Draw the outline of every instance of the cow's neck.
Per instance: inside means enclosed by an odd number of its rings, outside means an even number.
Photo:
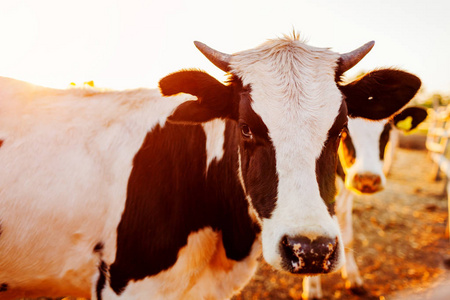
[[[256,235],[259,230],[254,224],[248,214],[248,205],[237,175],[238,162],[237,155],[238,136],[235,122],[228,121],[225,128],[224,151],[221,160],[211,160],[208,167],[205,129],[200,125],[185,126],[166,123],[164,127],[157,126],[147,134],[142,146],[133,160],[133,168],[129,179],[125,209],[118,230],[116,258],[110,269],[111,287],[118,292],[131,280],[138,280],[168,269],[176,263],[178,251],[185,246],[189,235],[207,227],[222,233],[223,243],[227,257],[238,261],[243,259],[249,254]],[[134,260],[139,256],[139,261]]]

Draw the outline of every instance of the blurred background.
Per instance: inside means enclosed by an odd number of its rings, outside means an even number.
[[[314,46],[331,48],[337,52],[348,52],[371,40],[375,40],[375,47],[347,76],[351,78],[375,68],[390,66],[404,69],[419,76],[424,84],[412,103],[428,107],[432,115],[444,114],[444,121],[449,119],[449,111],[445,107],[450,101],[450,1],[400,0],[357,1],[293,0],[236,0],[222,1],[200,0],[81,0],[75,1],[53,0],[1,0],[0,5],[0,75],[55,88],[65,88],[71,84],[79,85],[87,82],[91,85],[115,89],[146,87],[157,87],[159,78],[182,68],[197,68],[205,70],[220,80],[225,80],[224,73],[213,66],[193,45],[193,40],[199,40],[222,52],[232,53],[254,47],[267,40],[297,31],[303,40]],[[443,257],[450,255],[448,240],[444,235],[448,213],[444,181],[435,181],[436,168],[425,145],[426,136],[432,120],[428,120],[410,136],[404,136],[385,191],[370,196],[360,197],[355,201],[355,252],[368,292],[361,297],[346,291],[338,275],[328,276],[323,282],[325,299],[397,299],[397,291],[410,291],[406,298],[426,290],[436,282],[448,283]],[[301,299],[301,278],[276,273],[262,261],[258,272],[250,284],[236,299]]]
[[[450,58],[448,52],[450,41],[449,1],[401,0],[358,1],[354,0],[331,1],[319,0],[245,0],[214,1],[202,0],[106,0],[81,0],[75,1],[53,0],[2,0],[0,4],[0,35],[1,39],[0,62],[0,76],[11,77],[46,86],[64,88],[71,82],[80,83],[93,80],[97,86],[117,89],[141,87],[156,87],[160,78],[181,68],[201,68],[222,80],[224,75],[200,54],[191,42],[199,40],[222,52],[232,53],[254,47],[268,39],[291,33],[295,29],[311,46],[330,47],[337,52],[350,51],[371,40],[376,40],[375,49],[349,73],[349,77],[377,67],[392,66],[402,68],[418,75],[423,81],[423,88],[427,95],[450,93]]]

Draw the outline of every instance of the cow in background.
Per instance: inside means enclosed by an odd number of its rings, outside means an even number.
[[[345,85],[340,82],[341,75],[364,57],[373,46],[371,42],[349,53],[339,54],[328,49],[309,46],[295,38],[285,37],[268,41],[257,48],[227,55],[196,41],[196,46],[218,67],[230,75],[225,85],[204,72],[186,69],[169,75],[160,81],[160,90],[141,89],[124,91],[60,90],[44,88],[5,78],[0,79],[0,240],[0,298],[77,296],[95,299],[222,299],[230,297],[246,284],[254,272],[261,249],[265,260],[274,268],[295,274],[317,274],[333,272],[343,266],[344,248],[334,208],[336,192],[335,177],[338,160],[337,148],[348,116],[376,120],[388,117],[399,110],[413,97],[420,85],[420,80],[414,75],[398,70],[378,70],[355,82]]]
[[[395,149],[398,143],[399,131],[411,131],[427,118],[427,111],[420,107],[408,107],[391,119],[387,119],[375,122],[356,118],[349,118],[347,126],[343,131],[340,146],[338,151],[340,164],[338,170],[340,190],[336,198],[336,213],[341,229],[344,242],[346,261],[342,270],[342,276],[345,281],[345,286],[356,294],[364,294],[363,281],[361,277],[355,260],[353,248],[353,230],[352,211],[354,195],[372,194],[384,189],[386,182],[385,174],[389,173],[392,163]],[[322,299],[320,276],[304,278],[303,287],[303,299]],[[397,125],[402,121],[409,122],[407,127]]]

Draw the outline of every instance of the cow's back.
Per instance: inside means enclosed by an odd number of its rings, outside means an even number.
[[[166,118],[178,103],[184,100],[185,96],[173,100],[163,99],[156,90],[142,89],[122,92],[102,91],[86,89],[57,90],[44,88],[5,78],[0,78],[0,166],[0,279],[6,292],[2,292],[2,298],[14,297],[25,289],[50,296],[59,295],[62,289],[67,294],[89,297],[93,274],[97,271],[100,248],[103,262],[113,263],[115,254],[116,230],[125,205],[127,182],[131,171],[133,158],[140,148],[147,132],[158,124],[164,124]]]

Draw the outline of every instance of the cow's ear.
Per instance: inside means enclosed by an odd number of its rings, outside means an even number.
[[[410,131],[415,128],[422,122],[426,119],[427,115],[428,115],[426,109],[425,109],[421,107],[409,107],[405,109],[400,113],[393,118],[393,121],[396,127],[403,130],[408,131]],[[401,126],[402,125],[398,126],[400,121],[404,121],[408,122],[408,124]]]
[[[345,97],[347,104],[349,117],[361,117],[374,120],[386,118],[394,114],[410,101],[417,92],[421,85],[420,79],[414,75],[403,71],[391,69],[380,69],[369,73],[359,79],[340,87],[341,90]]]
[[[180,93],[187,93],[196,96],[198,100],[191,101],[187,101],[178,106],[173,113],[168,119],[169,122],[177,123],[192,124],[202,123],[217,118],[230,118],[233,114],[233,108],[232,87],[223,84],[205,72],[196,70],[183,70],[172,74],[161,79],[159,83],[160,90],[163,96],[171,96]]]

